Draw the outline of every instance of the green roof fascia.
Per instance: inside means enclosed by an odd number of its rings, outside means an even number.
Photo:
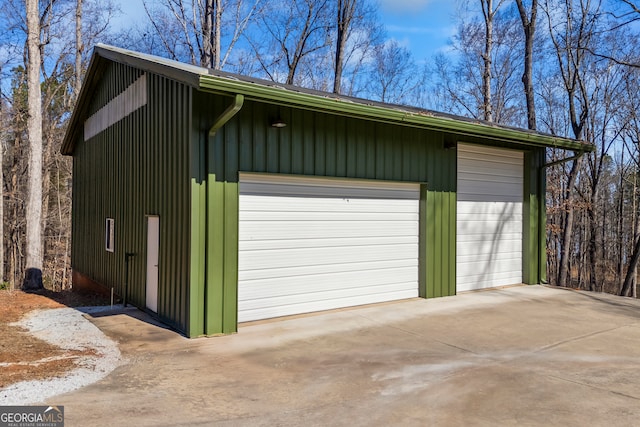
[[[596,150],[593,145],[565,138],[556,137],[526,130],[519,130],[475,122],[435,116],[427,111],[420,112],[404,110],[400,108],[386,107],[355,102],[344,98],[335,98],[297,92],[279,87],[266,86],[210,75],[200,75],[200,90],[210,92],[227,94],[231,95],[242,94],[248,99],[268,102],[285,106],[296,106],[304,109],[378,121],[449,132],[461,135],[489,138],[495,140],[532,146],[559,148],[582,152],[590,152]]]

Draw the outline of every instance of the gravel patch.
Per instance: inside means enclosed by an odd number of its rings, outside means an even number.
[[[68,350],[95,350],[95,355],[80,357],[77,362],[77,368],[69,372],[63,377],[37,381],[24,381],[12,384],[0,390],[0,405],[26,405],[40,403],[54,396],[72,391],[100,380],[114,370],[121,362],[121,355],[116,342],[107,337],[94,325],[84,317],[84,313],[93,313],[112,309],[108,307],[87,307],[78,309],[68,308],[37,310],[30,313],[21,320],[15,324],[25,328],[35,336],[49,343]]]

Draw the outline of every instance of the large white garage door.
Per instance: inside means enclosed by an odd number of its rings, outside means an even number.
[[[522,283],[522,278],[523,152],[471,145],[458,145],[457,199],[457,291],[462,291]]]
[[[339,180],[260,174],[240,174],[239,231],[238,322],[240,322],[414,297],[418,297],[418,253],[419,185],[355,180]]]

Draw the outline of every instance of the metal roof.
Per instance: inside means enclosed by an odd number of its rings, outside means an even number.
[[[242,94],[246,99],[345,116],[420,128],[443,131],[462,136],[479,137],[495,141],[541,147],[554,147],[583,152],[594,151],[592,144],[533,131],[413,107],[389,104],[297,87],[186,64],[156,56],[106,45],[100,44],[95,47],[80,94],[61,147],[61,152],[68,155],[72,154],[86,117],[92,91],[99,82],[102,69],[111,61],[128,65],[144,71],[161,75],[184,83],[198,90],[226,95]]]

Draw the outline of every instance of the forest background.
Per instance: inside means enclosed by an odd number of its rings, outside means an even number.
[[[60,144],[76,100],[93,46],[100,42],[217,69],[315,89],[396,104],[405,104],[594,143],[596,152],[577,157],[548,149],[547,188],[547,280],[552,284],[635,297],[640,244],[638,173],[640,158],[640,0],[458,0],[452,20],[454,31],[447,48],[428,58],[416,58],[404,43],[389,36],[382,23],[380,5],[371,0],[142,0],[143,9],[133,28],[122,28],[120,5],[112,0],[4,0],[0,5],[0,199],[0,280],[3,289],[37,284],[41,279],[50,290],[70,287],[71,201],[71,159],[59,153]]]

